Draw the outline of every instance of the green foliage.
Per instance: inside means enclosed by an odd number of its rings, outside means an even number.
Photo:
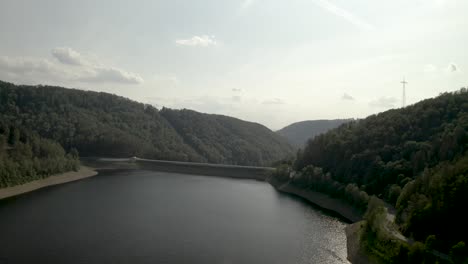
[[[425,170],[423,174],[405,186],[402,191],[397,203],[398,215],[398,219],[403,231],[408,234],[412,234],[416,239],[421,240],[425,239],[429,234],[434,234],[437,238],[436,248],[445,252],[449,252],[449,246],[468,237],[468,228],[466,225],[468,218],[463,212],[468,200],[468,155],[453,162],[444,162],[433,168]]]
[[[367,256],[369,256],[373,263],[396,263],[400,264],[411,263],[421,263],[419,262],[409,262],[408,257],[410,250],[410,246],[406,243],[402,241],[396,239],[392,239],[387,235],[383,232],[373,232],[368,221],[362,221],[365,222],[360,240],[360,244]],[[382,215],[381,212],[373,212],[374,216]],[[378,205],[375,209],[384,207]],[[380,209],[376,210],[379,211]]]
[[[292,147],[282,138],[261,125],[223,116],[203,114],[186,110],[179,111],[166,109],[159,111],[154,107],[109,94],[46,86],[20,86],[0,81],[0,118],[10,123],[19,124],[25,129],[36,132],[42,137],[57,141],[69,152],[74,148],[83,156],[129,157],[135,156],[153,159],[205,162],[247,165],[269,165],[273,162],[292,154]],[[13,131],[6,140],[12,145],[18,140],[18,134]]]
[[[424,263],[425,253],[425,245],[419,242],[415,242],[410,248],[410,250],[408,254],[408,257],[409,263]]]
[[[384,236],[386,234],[381,234],[382,228],[383,225],[386,217],[386,210],[383,201],[374,196],[372,196],[369,201],[366,213],[365,212],[364,218],[367,222],[367,227],[370,228],[370,231],[378,235]]]
[[[347,184],[352,183],[365,187],[364,192],[382,197],[386,196],[390,185],[396,184],[403,188],[401,181],[407,177],[413,179],[427,167],[432,167],[443,161],[450,161],[464,154],[467,148],[468,138],[468,92],[463,90],[455,93],[447,93],[433,99],[429,99],[403,109],[393,110],[371,116],[365,119],[347,123],[324,134],[320,135],[309,141],[302,153],[297,157],[296,170],[300,170],[308,165],[320,166],[326,172],[330,172],[334,180]]]
[[[311,166],[322,168],[322,175],[327,175],[325,184],[318,189],[326,190],[335,185],[355,194],[357,190],[379,197],[397,208],[397,222],[405,235],[424,242],[429,235],[434,235],[437,239],[431,243],[432,250],[448,253],[452,245],[468,238],[468,219],[463,212],[468,199],[468,91],[462,88],[460,91],[442,94],[435,98],[426,100],[406,108],[387,111],[364,119],[350,122],[310,140],[303,150],[298,152],[294,167],[296,171],[302,172]],[[309,188],[315,184],[305,177],[301,183]],[[418,248],[413,248],[411,254],[418,258]]]
[[[243,121],[238,119],[220,115],[203,114],[189,110],[174,110],[163,108],[160,112],[161,116],[165,118],[190,147],[213,163],[225,163],[237,165],[269,165],[287,156],[292,154],[292,148],[280,137],[262,125],[255,123]]]
[[[79,166],[79,162],[77,152],[66,154],[62,147],[58,143],[39,137],[37,134],[28,132],[5,122],[0,120],[0,188],[9,187],[26,183],[30,181],[46,178],[51,175],[73,170],[78,170]],[[8,138],[13,140],[5,140]]]
[[[434,235],[429,235],[426,239],[425,244],[425,248],[428,250],[433,250],[435,247],[436,240],[436,236]]]
[[[450,257],[453,263],[468,263],[468,248],[463,241],[461,241],[459,242],[451,248],[450,253]]]
[[[277,181],[283,182],[290,181],[290,183],[300,187],[324,193],[329,195],[332,197],[342,199],[357,209],[363,212],[365,211],[370,197],[356,185],[352,184],[345,185],[332,179],[329,173],[325,174],[321,168],[310,165],[304,168],[299,172],[293,171],[290,165],[286,164],[279,165],[273,175]]]
[[[280,164],[282,165],[278,165],[273,173],[273,177],[280,182],[287,182],[290,178],[290,174],[292,171],[291,166],[287,164]]]

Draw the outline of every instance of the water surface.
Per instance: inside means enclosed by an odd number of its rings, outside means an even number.
[[[301,200],[277,192],[267,183],[250,180],[245,180],[143,171],[113,171],[102,172],[96,177],[36,191],[0,203],[0,263],[26,262],[31,263],[280,263],[346,263],[346,238],[344,232],[344,223],[315,209]]]

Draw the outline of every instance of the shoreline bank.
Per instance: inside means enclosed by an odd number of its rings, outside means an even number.
[[[20,185],[0,189],[0,200],[11,197],[30,192],[39,189],[46,187],[65,183],[79,180],[94,176],[98,174],[92,167],[81,166],[78,171],[73,171],[55,175],[50,176],[44,179],[37,180]]]
[[[361,245],[361,237],[362,235],[364,222],[360,221],[349,225],[345,228],[345,232],[347,240],[347,254],[348,254],[347,258],[351,263],[370,264],[375,263],[375,260],[371,260],[369,256],[363,252]]]
[[[274,187],[277,191],[294,195],[300,197],[321,208],[334,212],[344,218],[348,220],[352,223],[358,222],[362,220],[362,214],[344,202],[338,199],[333,198],[327,195],[322,193],[309,190],[305,190],[301,188],[295,186],[288,183],[276,183],[269,180],[268,182]]]
[[[276,190],[280,192],[294,195],[302,198],[319,207],[337,214],[343,218],[348,220],[350,223],[345,229],[347,241],[346,245],[348,254],[347,259],[352,263],[361,263],[365,264],[370,263],[368,256],[362,252],[360,240],[360,229],[363,222],[363,215],[341,200],[333,198],[325,194],[309,190],[305,190],[290,184],[277,182],[271,178],[266,181],[271,184]]]

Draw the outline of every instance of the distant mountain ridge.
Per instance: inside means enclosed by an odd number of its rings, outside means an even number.
[[[44,138],[58,142],[67,151],[75,147],[82,156],[97,156],[120,157],[136,156],[145,158],[182,161],[206,162],[239,165],[265,166],[291,155],[293,150],[286,140],[262,125],[225,116],[204,114],[189,110],[158,109],[123,97],[106,93],[68,89],[62,87],[17,85],[0,81],[0,127],[15,126],[27,131],[32,131]]]
[[[297,122],[287,126],[277,131],[278,134],[284,137],[294,146],[298,148],[304,147],[307,142],[307,140],[313,138],[318,135],[326,132],[332,129],[336,128],[345,123],[352,121],[354,119],[337,119],[333,120],[312,120]]]

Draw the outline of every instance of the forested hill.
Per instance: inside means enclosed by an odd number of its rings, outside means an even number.
[[[272,161],[277,161],[281,157],[288,153],[292,156],[291,148],[286,141],[267,128],[259,124],[247,122],[226,116],[203,114],[190,110],[173,110],[165,108],[159,113],[172,125],[179,135],[181,135],[185,143],[213,163],[248,164],[255,160],[257,164],[268,164]]]
[[[419,241],[431,241],[429,247],[448,253],[454,250],[468,258],[468,251],[465,245],[468,239],[468,216],[464,213],[468,199],[468,91],[464,88],[456,92],[442,94],[436,98],[425,100],[409,107],[387,111],[361,120],[347,123],[309,141],[303,152],[299,153],[294,165],[299,174],[295,179],[296,183],[304,187],[326,192],[336,197],[342,197],[358,207],[366,207],[369,195],[374,195],[397,207],[397,223],[404,234]]]
[[[335,128],[347,122],[353,121],[350,119],[337,119],[335,120],[313,120],[298,122],[289,125],[277,131],[277,133],[283,136],[294,146],[298,148],[303,148],[308,140],[313,138],[318,135],[326,132],[331,129]]]
[[[4,123],[12,123],[24,130],[37,132],[41,137],[59,142],[67,151],[75,147],[81,156],[98,156],[121,157],[135,156],[153,159],[205,162],[245,165],[268,165],[291,154],[293,149],[287,142],[263,126],[229,117],[204,114],[186,110],[179,111],[166,109],[160,111],[153,107],[111,94],[48,86],[29,86],[0,82],[0,119]],[[192,118],[196,118],[197,122],[193,122]]]

